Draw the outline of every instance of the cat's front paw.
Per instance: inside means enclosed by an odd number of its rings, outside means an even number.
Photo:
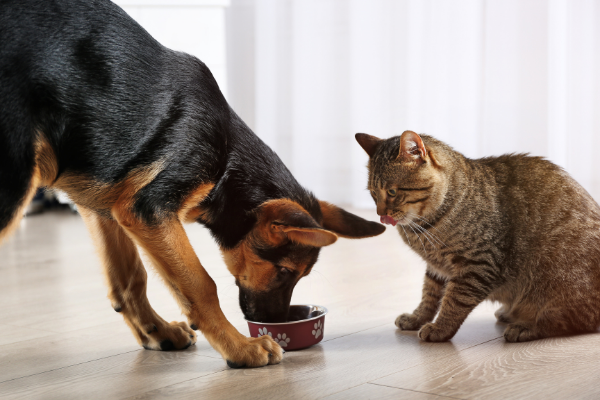
[[[399,328],[403,330],[418,330],[422,325],[423,327],[423,322],[418,319],[418,317],[413,314],[408,313],[404,313],[397,317],[395,321],[395,325]]]
[[[540,337],[536,329],[528,324],[516,323],[510,323],[507,327],[504,333],[504,337],[507,342],[524,342],[534,340]]]
[[[453,330],[441,327],[434,323],[427,323],[419,330],[418,335],[421,340],[428,342],[441,342],[446,341],[452,338],[456,332]]]

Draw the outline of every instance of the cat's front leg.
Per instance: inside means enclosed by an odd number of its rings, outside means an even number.
[[[470,268],[470,271],[450,280],[446,286],[439,313],[435,323],[427,323],[420,330],[418,334],[421,340],[432,342],[437,342],[446,341],[452,338],[466,318],[475,307],[488,297],[488,296],[499,284],[499,280],[497,276],[490,267],[486,269]]]
[[[425,276],[422,293],[422,300],[412,314],[408,313],[402,314],[396,318],[395,323],[397,327],[403,330],[417,330],[423,326],[424,324],[433,320],[439,308],[444,289],[446,282],[433,274],[428,268]]]

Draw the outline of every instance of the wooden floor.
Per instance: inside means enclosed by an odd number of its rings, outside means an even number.
[[[342,240],[322,251],[320,259],[310,276],[301,281],[294,292],[293,303],[314,303],[328,307],[324,341],[311,348],[286,354],[281,364],[264,368],[231,370],[201,335],[196,346],[183,351],[167,352],[148,351],[139,347],[120,316],[110,308],[99,263],[84,225],[77,215],[61,210],[27,218],[15,235],[0,248],[0,399],[160,398],[209,399],[406,399],[504,399],[527,398],[551,399],[600,398],[600,333],[543,340],[521,344],[507,344],[502,338],[503,326],[495,323],[493,304],[483,304],[471,315],[451,342],[436,344],[420,342],[415,333],[396,330],[393,322],[399,313],[412,311],[419,301],[424,265],[402,242],[393,228],[380,237],[360,241]],[[218,285],[222,308],[229,319],[241,331],[248,335],[247,327],[237,305],[237,289],[207,231],[198,225],[188,226],[189,236],[201,260]],[[148,295],[154,307],[166,320],[185,320],[159,278],[152,272]],[[376,217],[373,211],[360,213],[369,218]]]

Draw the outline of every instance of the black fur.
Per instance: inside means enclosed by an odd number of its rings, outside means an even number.
[[[269,200],[286,198],[296,202],[312,216],[300,215],[302,225],[321,228],[323,221],[321,206],[313,194],[301,187],[276,154],[253,133],[228,105],[210,71],[201,61],[189,55],[167,49],[157,42],[119,7],[107,0],[5,0],[0,3],[0,231],[8,225],[26,196],[35,166],[35,145],[42,137],[48,142],[57,159],[58,179],[64,175],[83,177],[110,189],[135,169],[161,162],[165,166],[154,179],[135,194],[132,211],[147,225],[157,224],[176,213],[193,192],[204,184],[215,185],[200,205],[204,214],[199,222],[205,224],[223,249],[232,249],[242,241],[256,224],[258,207]],[[286,277],[283,270],[266,294],[240,290],[240,304],[248,318],[285,320],[292,292],[298,277]],[[276,265],[284,258],[303,258],[309,270],[317,259],[320,250],[289,243],[279,247],[259,249],[260,256]],[[338,232],[345,234],[353,230],[356,237],[379,235],[385,228],[342,211],[342,217],[349,222]],[[89,197],[79,196],[79,205],[110,219],[112,204],[96,203]],[[246,312],[249,308],[258,309],[255,314]]]
[[[0,191],[0,229],[5,227],[26,191],[34,162],[34,142],[38,133],[46,136],[58,159],[59,175],[67,171],[83,174],[103,183],[115,183],[121,180],[134,168],[165,158],[168,165],[153,182],[142,189],[136,196],[135,211],[146,223],[155,223],[166,214],[175,212],[188,194],[202,183],[213,182],[215,187],[203,204],[212,216],[208,227],[219,244],[226,248],[234,247],[252,227],[256,220],[252,210],[269,199],[289,198],[298,202],[318,221],[322,219],[318,203],[312,194],[302,188],[274,152],[255,135],[228,106],[208,68],[194,57],[167,49],[157,42],[119,7],[106,0],[6,0],[0,6]]]
[[[166,339],[160,342],[160,349],[163,351],[168,351],[175,350],[176,348],[172,341],[170,339]],[[190,346],[188,344],[188,346],[186,348]]]
[[[236,369],[243,368],[246,366],[244,365],[238,364],[229,360],[227,360],[227,365],[231,368]]]

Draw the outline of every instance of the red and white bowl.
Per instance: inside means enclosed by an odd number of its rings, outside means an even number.
[[[309,347],[320,342],[323,338],[324,334],[324,324],[325,316],[328,311],[325,307],[314,305],[291,305],[289,315],[290,321],[281,323],[267,323],[247,321],[249,328],[251,337],[257,337],[265,335],[269,335],[285,350],[297,350]]]

